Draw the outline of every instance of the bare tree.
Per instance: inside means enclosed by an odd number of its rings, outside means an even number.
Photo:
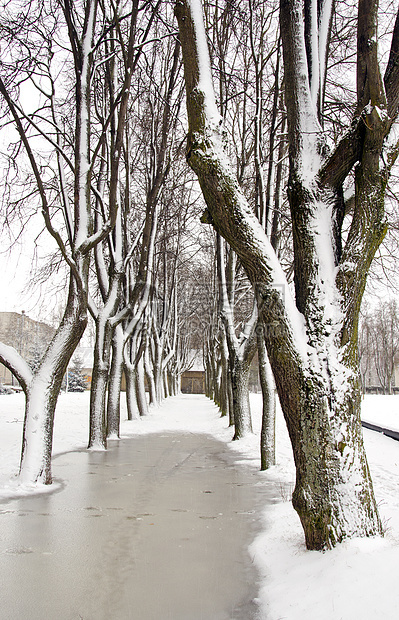
[[[399,27],[394,30],[391,53],[383,84],[377,59],[377,6],[372,0],[359,0],[357,57],[358,61],[357,98],[353,122],[347,133],[331,152],[327,150],[321,120],[332,5],[298,0],[281,0],[280,17],[283,49],[290,161],[289,195],[294,245],[295,302],[291,297],[285,276],[270,244],[248,206],[227,158],[222,122],[215,104],[200,2],[179,0],[176,4],[185,68],[189,126],[188,161],[198,175],[211,221],[236,251],[257,291],[260,313],[265,324],[279,323],[280,330],[271,337],[266,336],[267,349],[293,447],[297,476],[293,502],[302,522],[308,549],[328,548],[347,537],[380,534],[381,527],[363,446],[360,419],[360,388],[357,351],[357,329],[360,304],[372,258],[385,233],[384,204],[386,180],[396,159],[397,149],[390,150],[386,139],[398,112],[398,75],[397,52]],[[355,206],[351,213],[346,213],[342,186],[355,165]],[[346,241],[342,232],[342,221],[348,215],[349,234]],[[386,148],[385,165],[379,162]]]
[[[109,209],[102,228],[93,233],[92,224],[92,206],[94,194],[101,201],[92,184],[93,171],[96,161],[91,149],[92,76],[96,70],[97,52],[103,36],[101,29],[101,12],[97,0],[88,0],[73,7],[67,1],[60,3],[64,20],[47,2],[27,3],[15,21],[15,16],[5,11],[2,16],[9,43],[3,61],[3,76],[0,80],[0,92],[7,108],[10,121],[17,131],[34,179],[46,228],[55,240],[60,252],[70,271],[68,299],[63,317],[54,337],[35,372],[31,373],[24,361],[10,348],[0,344],[1,360],[17,377],[26,395],[26,407],[20,473],[22,482],[51,483],[51,453],[54,412],[63,377],[70,359],[87,324],[87,288],[90,251],[113,228],[116,212]],[[69,134],[65,132],[62,117],[66,103],[55,98],[58,89],[64,96],[67,83],[73,88],[74,95],[72,113],[74,123]],[[27,115],[19,98],[19,85],[25,82],[34,87],[39,101],[37,110]],[[52,149],[58,168],[54,188],[42,163],[43,141],[47,141],[47,148]],[[59,27],[69,44],[68,50],[59,46],[55,33]],[[65,82],[56,57],[69,72]],[[59,223],[58,212],[63,214],[64,228]]]
[[[361,318],[359,340],[359,355],[363,387],[365,391],[367,380],[373,378],[375,388],[379,384],[381,391],[386,394],[392,394],[394,381],[395,363],[399,350],[399,316],[396,300],[381,301],[375,309],[362,314]]]
[[[221,316],[224,327],[229,357],[229,361],[233,399],[232,403],[234,424],[235,428],[234,439],[239,439],[252,431],[252,424],[249,397],[249,376],[251,363],[256,351],[257,343],[255,331],[258,317],[256,304],[254,299],[251,313],[239,322],[240,330],[236,329],[235,308],[237,290],[236,265],[236,257],[234,252],[230,249],[227,260],[225,265],[224,241],[218,235],[217,244],[218,272],[220,291]]]

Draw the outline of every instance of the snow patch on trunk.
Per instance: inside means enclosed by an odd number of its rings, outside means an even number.
[[[207,117],[213,120],[217,125],[222,120],[218,110],[215,99],[212,76],[206,34],[204,24],[202,4],[201,0],[188,0],[188,5],[190,9],[195,28],[196,39],[200,74],[198,87],[204,94]]]

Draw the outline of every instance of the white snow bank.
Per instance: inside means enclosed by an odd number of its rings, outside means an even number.
[[[368,395],[363,399],[362,408],[362,420],[387,428],[397,431],[399,431],[399,396],[397,395],[388,396],[376,395]]]

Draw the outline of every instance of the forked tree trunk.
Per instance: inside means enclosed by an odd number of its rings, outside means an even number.
[[[78,344],[87,324],[87,310],[85,296],[81,289],[76,286],[73,276],[71,276],[68,299],[63,318],[36,372],[31,376],[28,368],[25,377],[16,375],[24,389],[26,400],[19,479],[25,484],[32,484],[36,483],[51,484],[52,480],[51,469],[51,459],[53,435],[54,413],[61,386],[69,361]],[[0,360],[15,374],[16,369],[14,364],[3,355],[0,347]],[[23,362],[22,358],[14,351],[14,355]]]
[[[310,103],[301,116],[299,108],[310,95],[305,54],[302,5],[298,0],[281,0],[282,27],[286,84],[289,89],[298,85],[297,98],[288,90],[286,95],[290,128],[291,177],[289,185],[294,239],[296,299],[292,300],[285,276],[270,244],[243,195],[226,154],[228,150],[212,93],[212,82],[200,3],[196,0],[177,0],[176,5],[184,61],[189,125],[188,162],[197,174],[208,209],[208,218],[238,254],[257,293],[260,316],[265,325],[279,328],[266,331],[266,345],[293,449],[297,475],[293,503],[300,517],[309,549],[327,549],[348,537],[376,535],[382,531],[363,445],[360,417],[360,386],[357,361],[357,327],[360,304],[371,260],[384,235],[384,223],[381,217],[386,177],[378,171],[382,140],[390,130],[384,114],[375,109],[363,111],[365,119],[352,127],[352,143],[347,135],[322,167],[322,130],[313,115],[318,105]],[[343,200],[342,183],[357,160],[356,179],[356,205],[345,247],[340,247]],[[368,20],[372,6],[361,18]],[[303,135],[296,135],[302,122]],[[373,58],[365,67],[372,68]],[[368,97],[362,104],[368,106]],[[364,4],[373,0],[360,0]]]

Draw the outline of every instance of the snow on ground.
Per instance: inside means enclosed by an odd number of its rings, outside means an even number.
[[[364,430],[365,443],[377,498],[386,530],[385,539],[349,540],[331,551],[324,553],[306,551],[300,522],[290,503],[295,476],[291,450],[284,422],[279,410],[277,421],[277,465],[267,472],[260,472],[255,478],[260,494],[263,489],[272,489],[273,500],[266,503],[262,520],[262,530],[248,551],[258,569],[260,576],[259,602],[262,620],[373,620],[381,618],[385,620],[396,620],[399,606],[399,592],[396,584],[399,561],[399,443],[373,431]],[[203,397],[203,414],[193,419],[189,414],[190,397],[183,396],[167,400],[160,409],[153,410],[149,417],[130,422],[126,421],[126,408],[123,400],[121,433],[123,437],[165,430],[185,430],[212,434],[236,452],[238,463],[259,470],[259,436],[261,396],[253,394],[251,398],[255,431],[254,435],[238,442],[231,442],[232,431],[227,428],[227,420],[219,417],[217,407]],[[0,395],[0,499],[15,496],[15,481],[11,477],[17,473],[23,420],[24,398],[22,394]],[[53,455],[67,451],[86,448],[88,434],[88,415],[89,397],[87,393],[61,394],[56,414]],[[363,403],[362,415],[367,421],[399,429],[399,396],[366,396]]]

